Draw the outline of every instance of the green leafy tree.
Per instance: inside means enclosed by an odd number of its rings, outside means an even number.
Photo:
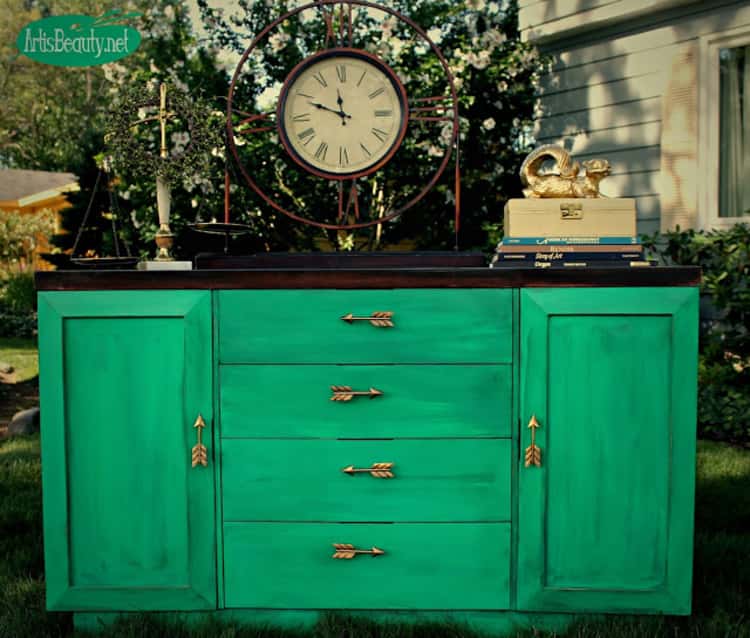
[[[0,272],[8,273],[25,269],[30,267],[33,261],[33,255],[41,240],[50,236],[54,230],[55,216],[51,211],[42,211],[33,215],[14,211],[0,211]]]

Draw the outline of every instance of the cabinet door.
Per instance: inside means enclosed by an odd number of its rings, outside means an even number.
[[[696,288],[604,289],[541,289],[521,292],[521,372],[518,549],[518,608],[525,610],[627,611],[681,613],[690,612],[693,526],[697,358],[698,293]],[[541,466],[525,466],[524,458],[533,430],[527,426],[533,415],[539,423],[534,435],[541,452]]]
[[[210,292],[193,291],[104,291],[100,292],[46,292],[39,295],[40,378],[45,558],[48,608],[54,610],[178,610],[214,608],[216,602],[213,449],[211,443],[212,404],[211,313]],[[208,447],[208,466],[191,467],[191,448],[196,444],[197,430],[193,426],[199,413],[204,417],[203,443]]]

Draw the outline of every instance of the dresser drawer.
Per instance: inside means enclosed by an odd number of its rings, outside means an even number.
[[[396,290],[226,290],[217,292],[219,331],[219,359],[223,363],[506,363],[512,360],[512,291],[496,289],[400,289]],[[376,312],[392,312],[392,327],[376,327],[366,319]],[[342,320],[349,315],[353,316],[350,321]]]
[[[222,441],[222,460],[224,519],[230,521],[370,521],[378,522],[493,521],[510,521],[510,494],[511,460],[509,439],[395,440],[340,441],[334,440],[260,440],[238,439]],[[375,463],[393,463],[391,479],[373,476],[367,470]],[[342,471],[351,466],[353,474]]]
[[[277,609],[505,609],[509,608],[510,524],[336,524],[224,523],[224,556],[225,602],[228,608],[250,607]],[[352,559],[333,559],[334,543],[352,545],[357,549],[370,550],[374,547],[385,551],[381,556],[359,555]]]
[[[220,367],[221,436],[271,438],[282,437],[363,438],[426,437],[509,437],[511,433],[512,383],[510,365],[300,365],[225,365]],[[348,390],[332,391],[331,387],[348,388],[357,393],[348,401]]]

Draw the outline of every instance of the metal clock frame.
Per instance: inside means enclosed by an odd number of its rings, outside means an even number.
[[[458,154],[459,129],[458,100],[453,75],[445,58],[440,49],[417,23],[394,9],[364,0],[317,0],[290,10],[269,23],[253,40],[243,53],[232,76],[227,97],[227,145],[246,184],[268,205],[276,211],[298,222],[329,230],[354,230],[378,225],[398,217],[425,197],[436,184],[447,168],[455,146]],[[235,88],[245,62],[266,36],[284,22],[304,11],[317,9],[323,11],[327,26],[326,46],[331,36],[335,41],[337,29],[341,42],[347,32],[350,46],[353,39],[351,12],[353,6],[369,8],[388,14],[405,23],[425,41],[439,61],[445,75],[450,95],[443,97],[414,98],[417,105],[409,110],[408,97],[404,117],[413,121],[447,121],[452,123],[452,134],[442,159],[437,169],[420,191],[404,204],[382,217],[367,221],[348,224],[337,224],[317,221],[303,217],[283,207],[264,191],[253,179],[241,160],[234,139],[236,133],[232,119]],[[334,26],[333,10],[337,6],[348,7],[348,24],[340,15],[338,29]],[[459,168],[457,160],[456,165],[456,231],[458,231],[458,211],[460,196],[458,185]],[[362,53],[367,53],[350,47],[333,47],[302,60],[294,69],[307,62],[316,55],[339,49],[349,49]],[[318,176],[343,184],[343,179],[357,179],[352,176],[336,177],[326,174]],[[276,130],[280,132],[281,126],[279,122],[274,126],[260,125],[256,132]],[[381,168],[396,154],[394,150],[377,168]],[[263,116],[251,116],[244,121],[251,122],[261,120]],[[447,106],[434,106],[437,100],[444,100]],[[343,198],[341,188],[339,194],[339,209]],[[448,117],[443,114],[452,109],[452,116]],[[390,70],[389,66],[379,60],[379,64]],[[404,125],[403,131],[404,137],[408,126]]]

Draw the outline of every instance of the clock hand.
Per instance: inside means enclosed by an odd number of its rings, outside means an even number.
[[[343,110],[337,111],[326,106],[315,102],[309,101],[309,105],[310,104],[320,110],[325,110],[333,113],[343,118],[347,118],[351,119],[351,115],[344,112]]]
[[[345,117],[347,114],[343,110],[343,99],[341,96],[340,91],[337,87],[337,102],[339,110],[339,114],[341,115],[342,119],[342,125],[346,125]],[[352,116],[347,116],[350,117]]]

